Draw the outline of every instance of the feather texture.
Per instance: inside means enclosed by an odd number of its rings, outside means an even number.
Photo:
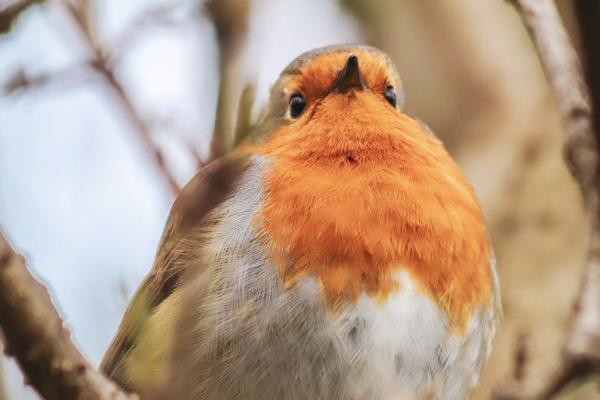
[[[291,63],[273,87],[269,106],[261,123],[235,153],[204,168],[187,185],[171,210],[152,270],[133,299],[117,335],[102,364],[102,370],[125,387],[141,394],[144,399],[256,400],[261,399],[310,400],[389,400],[405,395],[428,393],[438,400],[467,398],[490,351],[500,302],[493,255],[475,193],[438,139],[421,123],[384,99],[383,90],[391,85],[400,93],[401,82],[388,57],[374,48],[339,46],[309,52]],[[351,53],[359,58],[366,89],[331,93],[336,77]],[[295,93],[304,96],[308,106],[302,115],[293,119],[286,110],[288,97]]]

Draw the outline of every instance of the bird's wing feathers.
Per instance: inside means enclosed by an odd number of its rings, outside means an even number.
[[[137,341],[142,327],[160,304],[172,294],[184,271],[179,266],[178,259],[183,256],[179,250],[179,245],[188,235],[191,229],[200,226],[205,216],[225,199],[249,163],[247,158],[239,156],[219,159],[200,170],[182,190],[172,208],[164,230],[152,270],[137,291],[126,312],[117,334],[106,353],[101,364],[101,370],[122,385],[127,386],[124,368],[128,354]]]

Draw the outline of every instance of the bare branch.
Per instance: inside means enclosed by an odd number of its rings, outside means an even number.
[[[0,33],[4,33],[8,32],[19,15],[29,8],[30,6],[41,3],[46,0],[19,0],[4,8],[0,10]]]
[[[30,75],[23,69],[18,70],[3,84],[2,91],[6,94],[14,94],[25,90],[77,83],[98,75],[108,87],[116,100],[119,109],[129,121],[133,129],[165,182],[170,195],[177,195],[180,189],[179,185],[167,165],[161,150],[153,141],[151,129],[136,109],[130,97],[121,83],[116,77],[113,66],[123,48],[116,46],[111,53],[101,45],[97,38],[92,0],[61,0],[63,5],[81,34],[84,44],[89,52],[90,60],[82,64],[71,66],[55,72],[44,74]],[[158,21],[171,22],[171,16],[167,7],[148,10],[137,22],[149,23]],[[194,151],[192,155],[200,166],[201,162],[198,153]],[[131,40],[132,31],[126,31],[127,40]],[[126,47],[127,43],[117,42]],[[192,147],[186,146],[192,151]]]
[[[76,27],[80,30],[84,40],[93,57],[96,58],[102,49],[98,40],[98,36],[96,30],[94,12],[94,8],[91,0],[62,0],[62,3],[75,23]]]
[[[573,3],[579,24],[580,42],[582,48],[586,74],[586,78],[592,99],[592,104],[594,119],[595,130],[598,140],[598,135],[600,135],[600,104],[600,74],[597,72],[600,71],[600,42],[597,37],[600,37],[600,2],[593,0],[580,0]]]
[[[156,128],[161,132],[170,131],[170,137],[187,151],[189,155],[192,159],[195,167],[199,169],[206,164],[203,156],[200,151],[199,146],[195,139],[197,137],[203,133],[198,133],[196,126],[191,127],[181,123],[182,122],[176,115],[162,113],[153,115],[146,118],[147,123]],[[177,134],[173,134],[173,132],[180,132]]]
[[[248,15],[250,10],[251,0],[208,0],[204,6],[215,27],[219,49],[219,65],[220,77],[215,121],[210,151],[210,160],[215,159],[225,154],[232,148],[234,139],[233,121],[237,95],[237,83],[240,74],[239,63],[240,49],[246,34],[248,25]]]
[[[11,95],[30,90],[46,88],[59,88],[71,86],[79,84],[89,79],[95,72],[90,62],[71,66],[49,73],[45,73],[34,75],[29,73],[23,68],[18,69],[10,76],[8,80],[3,83],[0,93],[6,95]]]
[[[157,169],[163,177],[171,194],[176,195],[179,191],[179,185],[167,166],[161,151],[152,139],[151,131],[143,119],[139,114],[122,85],[116,77],[114,71],[108,62],[106,55],[106,51],[101,47],[96,39],[94,25],[94,21],[89,0],[83,1],[67,1],[66,6],[70,13],[75,24],[82,34],[85,43],[90,51],[92,58],[91,63],[95,69],[104,79],[124,113],[129,120],[135,132],[154,162]]]
[[[5,378],[6,380],[4,366],[5,360],[4,356],[0,353],[0,400],[8,400],[8,397],[6,391]],[[3,346],[1,342],[0,345],[0,350],[1,350]]]
[[[552,1],[548,0],[511,0],[521,12],[527,25],[533,36],[548,80],[553,88],[565,130],[565,151],[568,165],[573,175],[582,187],[582,193],[586,202],[595,201],[589,197],[597,197],[596,180],[598,164],[596,141],[593,129],[590,103],[579,60]]]
[[[182,135],[178,135],[177,137],[184,146],[185,146],[195,162],[196,168],[201,169],[205,164],[203,158],[197,148],[194,142],[186,136]]]
[[[248,84],[242,91],[239,101],[237,117],[233,140],[233,146],[241,143],[251,128],[252,123],[251,120],[252,108],[254,103],[255,93],[255,89],[254,85]]]
[[[115,76],[113,71],[107,67],[103,62],[96,65],[97,71],[103,76],[108,86],[111,90],[121,109],[129,120],[132,126],[134,131],[152,158],[158,170],[160,171],[167,183],[171,194],[175,195],[179,193],[180,188],[165,162],[163,154],[153,141],[151,137],[150,129],[135,108],[124,88]]]
[[[73,399],[89,400],[98,399],[133,399],[138,397],[126,394],[113,383],[93,368],[84,358],[71,341],[62,321],[52,303],[46,288],[29,273],[23,257],[15,252],[5,237],[0,232],[0,324],[6,343],[5,353],[15,358],[28,379],[29,384],[46,400]]]
[[[521,332],[517,336],[514,367],[513,378],[516,382],[521,382],[525,379],[526,375],[526,370],[527,364],[529,357],[529,353],[527,345],[528,339],[525,333]]]
[[[535,41],[541,61],[548,79],[555,93],[559,110],[563,121],[565,136],[564,148],[567,163],[574,177],[579,184],[586,207],[592,223],[588,260],[582,277],[580,291],[573,309],[562,352],[562,362],[537,390],[533,390],[525,385],[509,390],[498,390],[494,397],[500,399],[551,399],[557,395],[573,383],[594,375],[600,375],[600,215],[598,171],[598,145],[594,127],[594,117],[597,122],[600,115],[592,115],[592,109],[580,64],[575,51],[563,26],[553,1],[549,0],[513,0],[512,2],[521,13]]]

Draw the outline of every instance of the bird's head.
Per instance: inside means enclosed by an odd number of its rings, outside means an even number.
[[[425,127],[403,111],[404,90],[398,73],[387,54],[375,48],[366,46],[340,45],[316,49],[298,56],[284,69],[272,87],[268,106],[250,140],[260,145],[268,144],[272,155],[277,148],[289,155],[295,153],[303,158],[310,157],[322,161],[337,162],[344,159],[357,162],[381,159],[381,156],[409,152],[413,146],[437,146],[436,141]],[[404,150],[397,148],[403,146]]]
[[[370,124],[365,117],[370,116],[383,120],[401,112],[403,100],[403,89],[399,74],[388,56],[376,48],[365,46],[340,45],[316,49],[300,55],[285,68],[271,89],[269,104],[263,116],[255,137],[265,141],[281,128],[305,132],[315,128],[326,132],[332,125],[344,130],[344,125],[356,124],[360,128],[363,123]]]
[[[272,88],[268,111],[266,118],[271,120],[286,121],[292,124],[302,124],[308,122],[320,108],[336,107],[342,105],[358,95],[370,97],[392,109],[401,107],[403,93],[400,78],[389,57],[384,53],[372,47],[362,46],[330,46],[307,52],[299,56],[286,67]]]

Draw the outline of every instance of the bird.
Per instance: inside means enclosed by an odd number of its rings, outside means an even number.
[[[421,397],[442,400],[469,398],[490,353],[501,308],[495,260],[479,202],[473,188],[440,141],[426,125],[405,110],[403,82],[387,53],[366,45],[332,45],[302,53],[285,68],[271,88],[268,104],[244,140],[233,151],[201,168],[176,198],[165,226],[152,269],[138,289],[101,364],[101,371],[122,386],[146,399],[180,399],[385,400]]]

